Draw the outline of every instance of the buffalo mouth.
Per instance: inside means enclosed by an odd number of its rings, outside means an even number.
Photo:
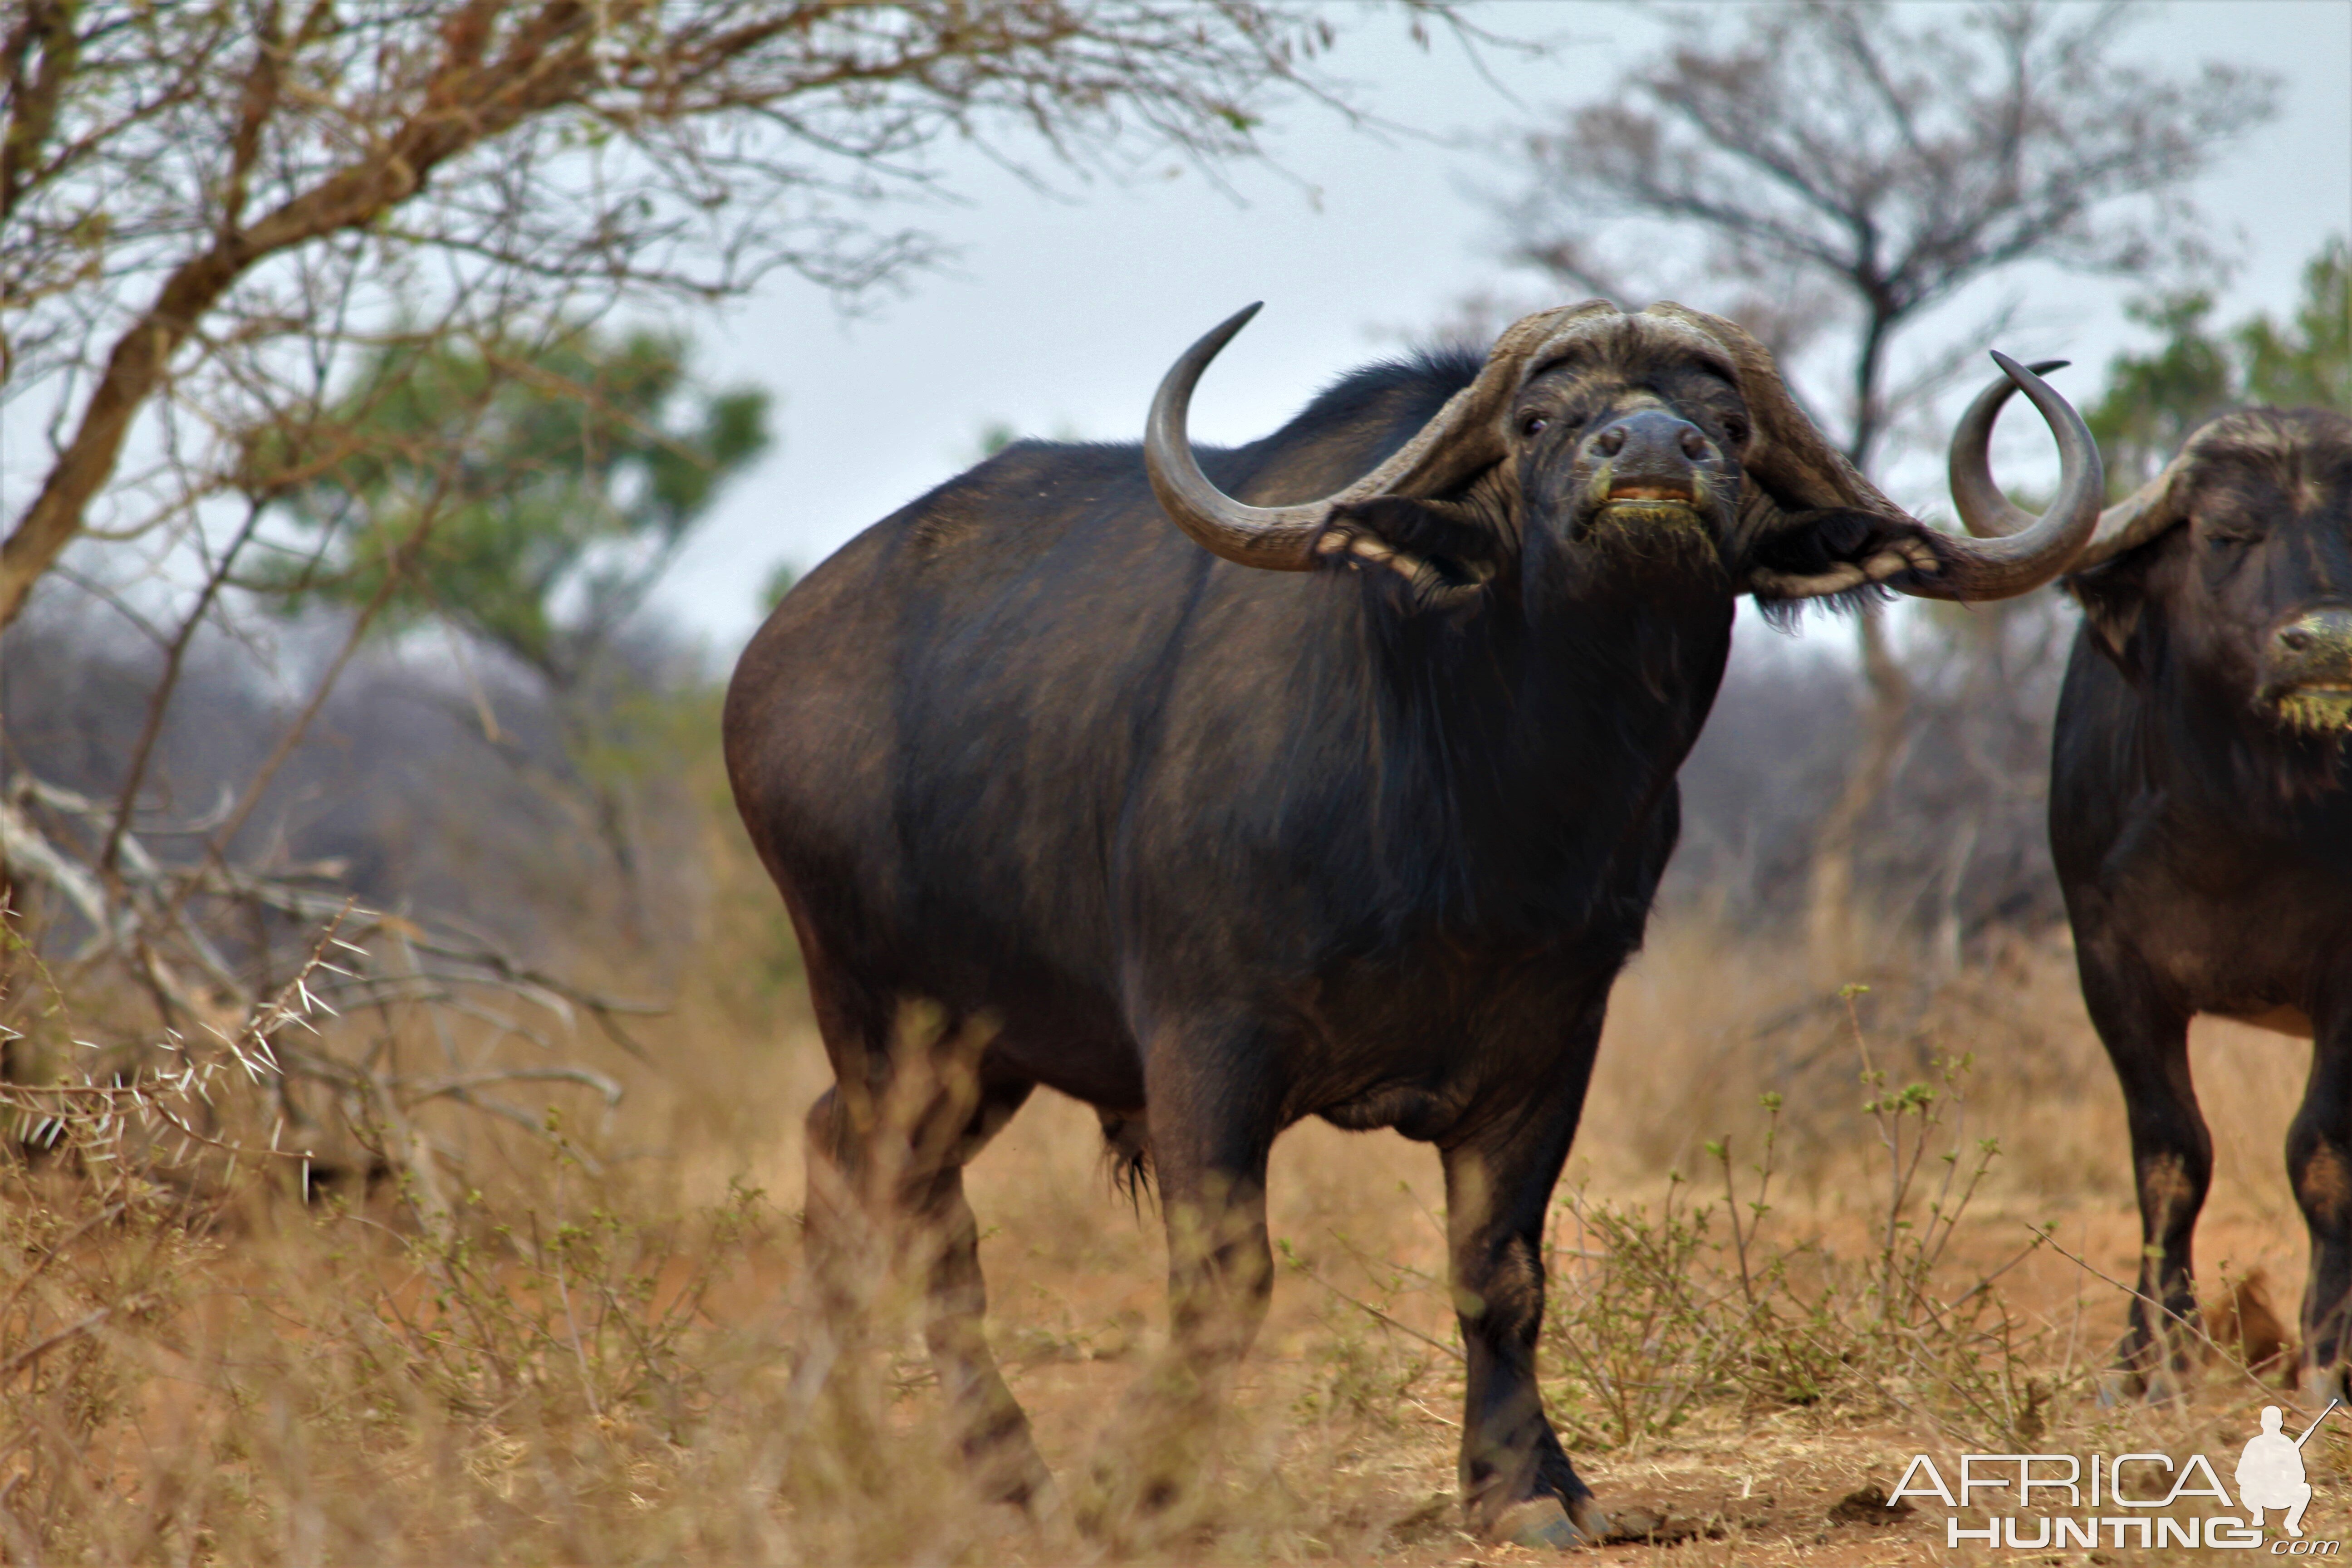
[[[1591,500],[1587,531],[1594,534],[1656,532],[1712,535],[1706,498],[1700,483],[1647,479],[1612,483]]]
[[[1584,532],[1595,537],[1609,535],[1665,534],[1713,540],[1713,531],[1696,501],[1690,500],[1612,499],[1595,509]]]
[[[1639,502],[1671,502],[1686,507],[1695,506],[1696,499],[1694,488],[1687,482],[1647,480],[1635,481],[1628,480],[1612,484],[1606,498],[1609,503]]]
[[[2315,682],[2288,688],[2273,698],[2273,706],[2281,720],[2292,728],[2310,732],[2341,733],[2352,730],[2352,683]]]
[[[2341,736],[2352,730],[2352,608],[2332,604],[2301,611],[2271,636],[2264,654],[2265,696],[2273,713],[2288,728],[2306,733]]]
[[[2265,697],[2282,722],[2298,731],[2340,734],[2352,728],[2352,607],[2336,603],[2301,607],[2270,636],[2264,652]]]
[[[1672,575],[1698,574],[1709,577],[1724,570],[1717,542],[1717,510],[1691,488],[1680,489],[1648,481],[1613,486],[1586,511],[1571,535],[1607,560],[1650,575],[1662,572]]]

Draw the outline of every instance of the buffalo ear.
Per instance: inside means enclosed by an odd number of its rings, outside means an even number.
[[[2143,627],[2147,592],[2144,562],[2136,558],[2138,552],[2130,552],[2118,559],[2064,579],[2064,585],[2081,605],[2095,645],[2127,679],[2137,682],[2142,674]]]
[[[1857,508],[1837,507],[1785,510],[1777,506],[1754,509],[1742,521],[1752,528],[1743,567],[1747,588],[1767,604],[1790,593],[1785,584],[1811,583],[1877,557],[1900,539],[1916,535],[1916,530],[1893,519]],[[1878,593],[1877,585],[1856,579],[1856,586],[1867,592]],[[1780,594],[1772,591],[1775,584],[1783,585]]]
[[[1333,508],[1329,526],[1375,537],[1398,552],[1433,563],[1451,575],[1482,577],[1502,563],[1502,552],[1495,521],[1486,509],[1471,500],[1425,500],[1381,495]]]

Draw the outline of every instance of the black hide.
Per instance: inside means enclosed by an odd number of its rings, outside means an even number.
[[[1533,1374],[1544,1214],[1579,1118],[1612,981],[1634,948],[1678,827],[1675,776],[1719,684],[1745,561],[1880,549],[1889,525],[1828,511],[1757,542],[1737,534],[1747,415],[1728,374],[1704,363],[1645,358],[1632,327],[1615,350],[1534,375],[1515,412],[1516,456],[1459,496],[1363,507],[1353,521],[1433,555],[1444,602],[1389,570],[1253,571],[1205,553],[1159,510],[1136,447],[1019,444],[865,532],[793,590],[744,654],[727,701],[728,763],[746,826],[793,911],[837,1085],[812,1114],[812,1235],[853,1223],[847,1205],[889,1204],[936,1228],[933,1348],[992,1486],[1030,1497],[1045,1479],[979,1333],[982,1287],[959,1168],[1040,1083],[1097,1107],[1119,1157],[1152,1163],[1171,1226],[1174,1373],[1147,1380],[1125,1417],[1134,1432],[1170,1431],[1248,1342],[1271,1283],[1262,1203],[1266,1153],[1279,1130],[1307,1115],[1435,1142],[1446,1166],[1453,1261],[1470,1363],[1461,1479],[1474,1526],[1494,1533],[1560,1505],[1590,1533],[1598,1518],[1541,1410]],[[1479,371],[1476,358],[1443,354],[1356,373],[1267,439],[1202,460],[1221,489],[1262,506],[1333,494],[1399,447]],[[1176,1483],[1134,1442],[1116,1485],[1147,1508]],[[908,998],[936,1009],[910,1032]]]
[[[2225,416],[2193,437],[2168,498],[2168,531],[2072,583],[2086,610],[2057,709],[2050,811],[2053,854],[2073,923],[2085,1001],[2125,1091],[2147,1247],[2124,1362],[2161,1390],[2186,1363],[2192,1310],[2191,1233],[2212,1173],[2212,1146],[2189,1079],[2187,1026],[2198,1012],[2227,1016],[2314,1037],[2312,1078],[2287,1142],[2287,1164],[2309,1226],[2313,1262],[2302,1314],[2306,1363],[2340,1387],[2347,1298],[2352,1298],[2352,759],[2345,721],[2352,705],[2352,420],[2336,414],[2261,410]]]

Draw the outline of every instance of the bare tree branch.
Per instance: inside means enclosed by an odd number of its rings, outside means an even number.
[[[332,332],[330,301],[356,289],[378,316],[405,300],[488,288],[484,303],[730,293],[780,266],[843,289],[862,288],[933,254],[920,236],[873,226],[880,204],[929,189],[925,151],[944,136],[970,140],[1018,165],[1027,146],[1074,166],[1117,169],[1118,150],[1172,144],[1203,160],[1250,153],[1262,103],[1279,89],[1331,99],[1311,71],[1328,22],[1293,0],[421,0],[406,5],[36,0],[0,37],[0,396],[55,422],[55,455],[0,546],[0,626],[107,498],[132,428],[161,400],[236,425],[229,391],[264,392],[294,349]]]
[[[1807,278],[1841,296],[1850,328],[1847,455],[1866,465],[1895,416],[1885,385],[1886,348],[1921,312],[1985,276],[2030,258],[2099,272],[2142,266],[2167,247],[2196,244],[2199,225],[2176,194],[2230,142],[2273,112],[2276,84],[2255,73],[2214,64],[2170,76],[2140,69],[2116,58],[2130,13],[2117,5],[2072,9],[2032,0],[1988,0],[1955,26],[1916,22],[1898,6],[1815,3],[1746,12],[1736,34],[1723,12],[1675,13],[1679,42],[1614,91],[1526,141],[1531,192],[1506,213],[1516,232],[1511,254],[1581,288],[1603,277],[1655,269],[1655,257],[1605,260],[1593,243],[1616,219],[1696,232],[1717,242],[1717,275]]]

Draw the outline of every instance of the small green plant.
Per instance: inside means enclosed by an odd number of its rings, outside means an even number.
[[[1842,991],[1860,1061],[1864,1111],[1885,1154],[1885,1184],[1864,1253],[1849,1258],[1818,1240],[1782,1240],[1773,1234],[1772,1189],[1784,1101],[1777,1092],[1760,1097],[1766,1122],[1759,1158],[1742,1167],[1727,1134],[1702,1146],[1721,1184],[1721,1201],[1701,1201],[1690,1181],[1675,1171],[1660,1205],[1612,1204],[1570,1192],[1559,1204],[1551,1248],[1556,1283],[1544,1332],[1563,1424],[1580,1446],[1623,1447],[1663,1437],[1712,1403],[1735,1402],[1747,1409],[1907,1410],[1974,1439],[2016,1445],[2040,1435],[2056,1383],[2024,1372],[2043,1347],[2001,1301],[1993,1282],[2040,1243],[1955,1290],[1950,1245],[2000,1152],[1996,1140],[1968,1137],[1964,1111],[1973,1057],[1937,1058],[1925,1079],[1895,1085],[1874,1058],[1856,1002],[1865,986]]]
[[[1753,1197],[1740,1198],[1728,1134],[1703,1146],[1721,1175],[1738,1279],[1745,1350],[1727,1363],[1745,1400],[1768,1406],[1812,1406],[1828,1397],[1853,1363],[1840,1344],[1833,1293],[1816,1288],[1809,1296],[1797,1283],[1800,1275],[1818,1280],[1824,1273],[1822,1252],[1811,1243],[1763,1244],[1763,1229],[1773,1210],[1769,1199],[1784,1103],[1782,1095],[1769,1091],[1759,1098],[1767,1119],[1759,1161],[1749,1168],[1757,1182]]]
[[[2000,1152],[1997,1139],[1977,1139],[1971,1159],[1963,1151],[1963,1087],[1976,1062],[1973,1054],[1937,1058],[1931,1066],[1934,1082],[1915,1081],[1892,1089],[1887,1073],[1874,1065],[1855,1004],[1868,987],[1850,984],[1841,990],[1862,1062],[1863,1111],[1872,1118],[1887,1162],[1885,1215],[1878,1245],[1874,1289],[1879,1318],[1884,1324],[1911,1324],[1932,1308],[1927,1289],[1965,1211]],[[1932,1152],[1941,1173],[1929,1170],[1935,1191],[1918,1214],[1922,1168]]]
[[[1343,1419],[1385,1428],[1396,1427],[1414,1401],[1413,1388],[1444,1360],[1462,1361],[1460,1346],[1437,1340],[1407,1324],[1400,1315],[1400,1297],[1442,1289],[1440,1283],[1417,1269],[1376,1262],[1336,1232],[1332,1238],[1365,1268],[1370,1298],[1352,1294],[1328,1280],[1286,1237],[1275,1243],[1285,1268],[1320,1287],[1349,1310],[1324,1316],[1325,1334],[1314,1350],[1315,1379],[1293,1402],[1296,1414],[1315,1423]]]
[[[1724,1289],[1716,1268],[1722,1253],[1708,1205],[1693,1203],[1685,1179],[1672,1172],[1667,1194],[1654,1215],[1643,1205],[1615,1205],[1570,1194],[1562,1212],[1575,1226],[1574,1244],[1551,1249],[1584,1265],[1570,1271],[1546,1314],[1545,1332],[1565,1397],[1556,1402],[1571,1443],[1587,1447],[1615,1447],[1664,1436],[1727,1386],[1730,1342],[1724,1333]]]

